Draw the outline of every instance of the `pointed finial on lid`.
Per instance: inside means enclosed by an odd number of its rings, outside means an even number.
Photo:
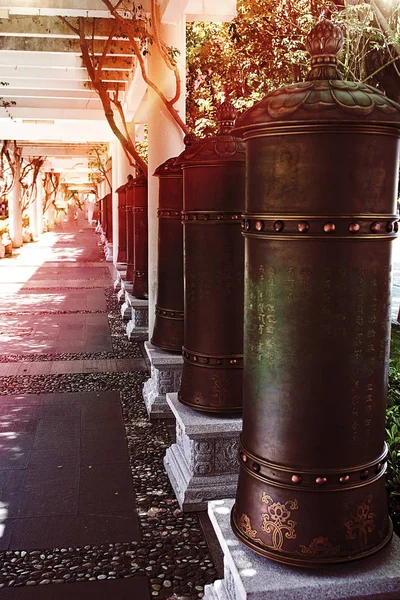
[[[306,80],[341,80],[342,76],[337,69],[338,56],[342,49],[344,41],[344,30],[342,26],[323,18],[311,31],[306,40],[306,48],[311,56],[311,70],[307,76]]]
[[[228,97],[227,99],[218,106],[216,110],[216,119],[219,125],[219,134],[229,134],[234,125],[237,114],[237,111]]]

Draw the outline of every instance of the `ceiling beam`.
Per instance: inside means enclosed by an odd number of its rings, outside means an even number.
[[[1,67],[1,77],[2,81],[8,81],[14,85],[18,85],[18,80],[23,79],[33,79],[39,82],[42,80],[54,80],[56,83],[58,80],[69,81],[81,81],[79,82],[89,81],[88,72],[84,69],[70,69],[66,70],[45,68],[41,67],[33,67],[20,66],[16,67]],[[130,71],[107,70],[103,72],[102,81],[117,81],[124,82],[129,81]]]
[[[47,121],[56,119],[67,120],[71,119],[81,121],[101,121],[105,120],[103,109],[85,109],[74,107],[65,108],[55,107],[46,108],[42,107],[24,107],[14,106],[8,109],[14,119],[43,120]],[[0,107],[0,118],[9,118],[4,108]]]
[[[91,146],[84,144],[37,144],[18,140],[17,145],[22,147],[22,157],[37,156],[50,156],[53,158],[75,158],[73,159],[82,158],[88,159],[92,154]]]
[[[58,17],[42,16],[31,16],[11,15],[7,18],[0,18],[0,36],[20,36],[62,38],[77,38],[77,36],[68,25],[65,21]],[[85,33],[88,38],[101,39],[107,39],[111,29],[115,22],[114,18],[106,19],[101,18],[97,19],[85,19]],[[72,17],[68,20],[75,29],[79,29],[78,19]]]
[[[82,91],[87,90],[91,91],[91,86],[89,82],[70,80],[62,81],[64,80],[53,80],[51,79],[47,80],[23,79],[13,80],[9,78],[5,80],[10,83],[10,86],[2,87],[0,91],[2,96],[12,94],[13,88],[39,90],[45,89],[50,90],[77,90]],[[114,90],[118,89],[123,91],[125,87],[124,83],[107,82],[106,86],[107,90]]]
[[[51,38],[9,37],[0,37],[0,50],[34,52],[46,52],[57,53],[70,52],[81,56],[81,51],[79,39]],[[108,54],[115,56],[133,56],[133,50],[129,41],[117,40],[110,45]],[[104,48],[105,42],[101,40],[94,40],[93,43],[88,41],[90,50],[93,50],[95,55],[101,55]]]
[[[87,72],[82,64],[82,59],[77,55],[65,53],[63,54],[47,54],[44,52],[32,52],[28,53],[21,51],[6,51],[4,50],[0,52],[0,67],[17,67],[24,64],[24,67],[36,67],[58,69],[62,70],[69,69],[78,69]],[[133,57],[127,57],[107,56],[104,62],[104,69],[119,70],[132,70],[133,62]]]

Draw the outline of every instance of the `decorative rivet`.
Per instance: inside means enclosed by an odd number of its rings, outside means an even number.
[[[166,211],[165,214],[166,216],[170,216],[170,211]]]
[[[245,229],[246,231],[250,230],[251,224],[249,220],[246,220],[245,223]]]
[[[361,227],[359,223],[355,222],[351,222],[349,226],[349,230],[351,233],[355,233],[359,232]]]
[[[323,228],[325,233],[330,233],[334,232],[336,228],[335,224],[331,222],[328,222],[324,224],[324,228]]]
[[[350,479],[350,476],[348,475],[344,475],[346,476],[343,476],[339,478],[339,482],[342,484],[348,483]]]
[[[209,358],[205,357],[204,359],[203,357],[203,362],[204,364],[208,364],[210,362]]]
[[[235,214],[231,216],[232,220],[236,220],[239,219],[239,215]]]
[[[277,220],[279,221],[275,221],[273,226],[275,231],[277,232],[281,232],[284,228],[284,224],[283,221]]]
[[[167,315],[167,313],[165,310],[163,311],[162,312],[163,315]],[[140,275],[139,272],[138,275]]]
[[[208,220],[209,219],[209,215],[207,214],[205,214],[203,218],[205,219],[203,220]]]
[[[236,364],[237,362],[237,360],[235,359],[231,359],[230,362],[230,364]]]
[[[397,233],[399,228],[399,224],[397,220],[395,223],[394,221],[393,229],[395,233]]]
[[[373,233],[377,233],[379,232],[381,228],[380,223],[376,222],[373,222],[370,228]]]
[[[221,365],[222,364],[222,360],[221,359],[217,359],[216,362],[216,364]]]
[[[193,356],[193,361],[196,362],[198,361],[198,357],[197,356]]]
[[[391,222],[387,222],[386,229],[387,232],[390,233],[393,231],[393,223]]]
[[[327,482],[327,478],[325,477],[317,477],[316,479],[316,483],[319,485],[325,485]]]
[[[193,217],[192,218],[193,220],[197,220],[197,215],[195,214],[191,216]]]
[[[300,221],[297,226],[298,230],[300,233],[304,233],[308,231],[309,227],[309,225],[307,222],[303,221]]]
[[[252,470],[257,473],[260,471],[260,465],[258,463],[254,462],[252,464]]]
[[[369,473],[368,469],[366,469],[361,472],[360,477],[362,479],[366,479],[368,477]]]
[[[245,223],[244,219],[241,223],[241,229],[244,230],[245,230]]]
[[[382,463],[378,463],[375,468],[375,473],[379,473],[381,471],[382,467]]]
[[[222,214],[218,214],[217,216],[217,220],[222,220],[223,219],[223,215]]]
[[[257,222],[256,220],[255,227],[257,231],[261,231],[264,227],[264,222],[259,220]]]
[[[175,315],[174,311],[173,313],[172,311],[170,314],[171,317],[174,317]]]
[[[291,480],[292,482],[296,484],[300,484],[302,481],[302,477],[299,475],[292,475]]]
[[[243,462],[247,462],[248,458],[246,454],[242,454],[241,457],[243,461]]]

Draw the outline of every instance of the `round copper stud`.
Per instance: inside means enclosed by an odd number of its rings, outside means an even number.
[[[300,221],[297,226],[298,230],[300,233],[304,233],[308,231],[309,229],[309,225],[307,222],[303,221]]]
[[[241,456],[243,462],[247,462],[248,458],[247,455],[243,453]]]
[[[247,223],[243,220],[242,219],[241,225],[241,229],[244,230],[245,230],[245,223]]]
[[[394,221],[393,229],[395,233],[398,233],[399,226],[399,222],[397,220],[395,223]]]
[[[162,311],[162,313],[164,316],[168,314],[167,313],[164,309],[164,311]]]
[[[216,364],[221,365],[222,364],[222,360],[221,359],[217,359],[216,362]]]
[[[324,228],[323,228],[325,233],[332,233],[334,232],[336,228],[335,224],[331,222],[328,222],[324,224]]]
[[[260,471],[260,465],[258,463],[254,462],[252,464],[252,470],[257,473]]]
[[[339,481],[341,484],[345,484],[349,482],[350,478],[350,476],[348,475],[344,475],[346,476],[343,476],[339,478]]]
[[[230,364],[235,365],[233,364],[237,364],[237,360],[235,359],[231,359],[230,362]]]
[[[349,226],[349,231],[352,233],[357,233],[359,232],[361,227],[359,223],[355,222],[351,222]]]
[[[383,467],[382,463],[378,463],[375,468],[375,473],[379,473],[382,469],[382,465]]]
[[[325,477],[317,477],[316,479],[316,483],[319,485],[325,485],[327,482],[327,478]]]
[[[302,477],[299,475],[292,475],[291,480],[292,482],[296,484],[300,484],[302,481]]]
[[[203,362],[204,364],[208,364],[210,362],[209,358],[205,357],[204,359],[203,357]]]
[[[239,215],[235,214],[231,216],[232,220],[237,220],[239,219]]]
[[[222,220],[224,218],[222,214],[218,214],[217,216],[217,220]]]
[[[171,212],[170,214],[170,211],[166,211],[165,214],[166,216],[170,216]]]
[[[275,221],[273,226],[275,231],[278,232],[279,232],[283,231],[284,227],[284,225],[283,221],[277,220],[279,221]]]
[[[392,222],[388,222],[387,221],[386,230],[388,233],[392,233],[393,231],[393,224]]]
[[[197,356],[193,356],[193,361],[196,362],[198,361],[198,357]]]
[[[373,222],[370,228],[372,233],[377,233],[379,232],[381,228],[380,223],[376,222]]]
[[[363,470],[360,474],[360,478],[362,479],[366,479],[368,477],[369,473],[368,469]]]
[[[256,220],[255,227],[257,231],[261,231],[264,227],[264,225],[263,221],[258,220],[257,222]]]
[[[194,214],[193,216],[192,214],[192,219],[194,220],[198,220],[196,219],[198,218],[196,214]]]

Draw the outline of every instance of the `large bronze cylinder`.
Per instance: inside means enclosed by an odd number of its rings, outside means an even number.
[[[112,206],[112,193],[108,193],[103,199],[104,210],[105,216],[105,236],[110,243],[112,240],[113,221]]]
[[[237,132],[242,134],[247,144],[247,188],[244,221],[245,257],[244,390],[240,470],[236,501],[232,514],[232,526],[238,538],[261,555],[290,565],[311,566],[350,561],[375,553],[389,541],[393,530],[388,515],[384,479],[387,451],[384,441],[385,410],[390,327],[391,246],[398,229],[395,211],[397,185],[400,106],[365,84],[342,82],[336,70],[336,55],[342,46],[342,29],[324,20],[311,32],[307,44],[313,59],[308,81],[274,91],[237,120]]]
[[[117,262],[124,263],[126,262],[127,247],[126,246],[126,188],[127,184],[124,184],[117,189],[116,192],[118,196],[118,243]]]
[[[134,238],[134,265],[132,282],[133,286],[132,295],[138,298],[148,298],[148,211],[147,188],[147,180],[144,175],[139,174],[134,181],[135,190],[134,195],[133,222]]]
[[[183,178],[181,165],[176,158],[170,158],[157,168],[154,174],[159,178],[159,206],[157,214],[159,221],[158,247],[157,298],[155,310],[155,321],[151,343],[161,349],[178,352],[182,352],[183,340],[184,314],[183,309],[183,230],[181,222],[181,213],[183,206]]]
[[[133,280],[134,262],[134,212],[135,182],[133,178],[132,180],[128,182],[126,190],[126,233],[127,257],[126,261],[127,263],[126,280],[130,282]]]
[[[219,107],[218,117],[221,125],[220,134],[194,143],[188,147],[181,159],[183,168],[184,196],[183,222],[184,228],[184,275],[185,279],[184,310],[185,315],[182,382],[178,397],[181,403],[198,410],[216,413],[240,412],[242,401],[243,347],[243,289],[244,247],[240,232],[241,214],[244,208],[245,158],[243,142],[230,134],[236,113],[228,100]]]

